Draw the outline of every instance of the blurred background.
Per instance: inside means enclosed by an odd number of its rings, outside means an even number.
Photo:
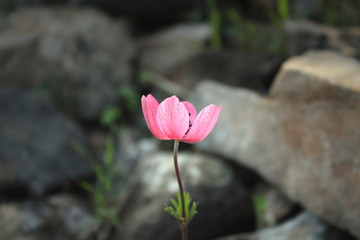
[[[163,210],[178,191],[172,159],[173,141],[162,141],[152,136],[145,123],[140,104],[141,96],[151,93],[159,101],[173,95],[193,103],[198,111],[210,104],[223,105],[218,122],[213,131],[204,141],[193,144],[180,143],[179,161],[185,188],[199,204],[197,214],[189,227],[190,240],[305,240],[355,240],[360,238],[360,0],[151,0],[0,0],[0,240],[168,240],[181,239],[179,223]]]

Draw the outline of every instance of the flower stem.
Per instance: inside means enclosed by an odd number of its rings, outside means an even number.
[[[179,144],[179,140],[175,140],[174,143],[174,163],[177,180],[178,182],[181,199],[182,211],[182,216],[184,220],[179,222],[181,223],[180,224],[182,232],[182,240],[187,240],[187,227],[186,225],[187,221],[185,211],[185,207],[184,192],[182,183],[179,169],[178,164],[177,157]]]

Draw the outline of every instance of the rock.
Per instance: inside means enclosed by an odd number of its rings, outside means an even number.
[[[30,89],[45,89],[65,111],[84,120],[92,120],[98,117],[105,106],[116,102],[117,94],[115,89],[124,84],[128,84],[131,76],[130,62],[134,52],[134,46],[131,41],[125,25],[95,10],[87,8],[72,8],[60,7],[54,8],[39,7],[23,9],[12,14],[2,23],[4,27],[0,29],[0,86],[18,86]]]
[[[219,51],[205,51],[195,56],[172,73],[170,78],[179,83],[191,89],[199,82],[205,79],[213,79],[232,86],[240,86],[262,92],[266,92],[274,76],[282,61],[282,57],[271,56],[267,54],[250,52],[235,50],[221,50]]]
[[[38,239],[45,240],[45,236],[41,236],[40,230],[46,227],[46,221],[35,213],[33,209],[27,209],[30,207],[15,205],[17,204],[5,203],[0,206],[0,211],[1,235],[1,239],[10,239],[19,240],[24,238],[24,236],[26,240],[33,240]]]
[[[325,240],[324,235],[326,229],[326,225],[321,222],[315,217],[308,213],[303,213],[291,220],[279,226],[259,231],[256,235],[257,235],[256,239],[259,240],[302,240],[306,239],[319,240]]]
[[[59,240],[82,240],[89,239],[91,233],[93,233],[96,223],[95,217],[84,207],[85,203],[78,198],[68,195],[55,195],[47,201],[37,201],[29,200],[16,203],[5,203],[0,206],[1,239],[25,240],[46,240],[50,239]]]
[[[330,227],[320,220],[318,219],[312,214],[308,212],[304,212],[299,214],[295,218],[291,219],[280,225],[274,227],[263,229],[253,233],[247,234],[234,235],[220,238],[216,240],[240,240],[244,239],[259,240],[302,240],[306,239],[317,240],[355,240],[355,239],[335,229]]]
[[[94,234],[98,227],[98,222],[94,215],[90,212],[89,208],[82,199],[76,197],[71,195],[65,194],[58,194],[50,197],[47,202],[53,211],[54,213],[54,217],[57,221],[56,222],[58,223],[57,227],[65,230],[66,234],[75,239],[81,240],[85,240]]]
[[[92,172],[89,162],[76,152],[72,146],[72,142],[77,142],[86,147],[86,142],[84,134],[76,124],[62,114],[48,101],[32,95],[22,90],[10,89],[0,89],[0,173],[0,192],[6,192],[5,197],[14,194],[20,189],[27,190],[36,194],[42,194],[50,190],[54,190],[70,180],[70,176],[75,177],[82,177],[90,175]]]
[[[279,187],[284,194],[316,215],[334,225],[350,232],[356,237],[360,237],[360,208],[358,202],[360,198],[360,187],[358,183],[360,179],[360,141],[360,106],[359,102],[328,100],[320,100],[306,103],[302,102],[291,102],[266,98],[245,90],[212,83],[203,83],[196,88],[191,101],[197,106],[203,106],[212,103],[224,106],[214,129],[206,139],[195,146],[203,150],[214,152],[233,159],[240,164],[245,165],[255,170],[266,179]]]
[[[269,188],[266,193],[266,209],[264,219],[266,223],[266,226],[274,226],[282,222],[287,218],[288,218],[296,211],[296,207],[294,203],[289,200],[289,199],[276,189],[272,188]]]
[[[148,155],[151,155],[158,151],[159,151],[159,146],[161,141],[158,141],[158,139],[152,138],[144,138],[144,133],[149,133],[146,125],[145,131],[137,128],[130,128],[122,129],[119,133],[117,137],[116,152],[116,156],[115,156],[119,168],[130,172],[135,169],[138,164],[140,160]],[[144,121],[143,116],[142,119]]]
[[[140,57],[139,62],[140,68],[146,69],[167,75],[176,67],[180,64],[190,60],[189,59],[197,54],[201,51],[200,45],[210,38],[211,30],[209,24],[180,24],[182,25],[177,25],[154,34],[140,39],[138,44],[139,46]]]
[[[333,51],[311,51],[303,55],[291,58],[284,63],[273,84],[270,91],[270,97],[292,101],[306,102],[304,101],[327,100],[352,101],[359,102],[360,98],[360,62],[354,59]]]
[[[319,49],[330,49],[339,51],[347,55],[360,58],[360,49],[359,45],[360,39],[360,30],[358,27],[344,28],[340,29],[338,28],[330,27],[326,25],[317,24],[309,21],[286,21],[284,27],[287,37],[287,47],[289,55],[298,55],[303,53],[308,50]]]
[[[190,192],[192,199],[199,202],[198,213],[189,225],[189,239],[210,239],[229,233],[249,231],[254,228],[254,216],[251,199],[247,191],[228,166],[216,158],[200,154],[191,154],[187,152],[180,152],[179,157],[180,169],[184,185],[185,191]],[[162,152],[155,154],[149,154],[141,160],[137,171],[138,181],[123,207],[121,212],[122,224],[122,232],[118,233],[118,239],[137,240],[156,239],[160,240],[177,239],[181,236],[177,220],[164,211],[164,204],[170,204],[170,198],[174,198],[178,191],[178,184],[176,180],[172,153]]]

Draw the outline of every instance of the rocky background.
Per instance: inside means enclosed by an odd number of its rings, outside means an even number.
[[[172,160],[172,142],[153,138],[143,119],[140,103],[141,95],[150,93],[160,100],[172,95],[191,101],[199,110],[212,103],[223,106],[216,128],[204,141],[193,144],[181,143],[179,159],[185,188],[199,204],[199,212],[190,224],[190,240],[355,240],[360,238],[360,0],[303,1],[269,0],[235,1],[197,0],[176,1],[56,0],[0,0],[0,240],[180,240],[180,229],[176,220],[163,210],[178,191]]]

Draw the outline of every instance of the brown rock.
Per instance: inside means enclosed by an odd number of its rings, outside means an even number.
[[[333,224],[352,233],[360,238],[360,208],[359,204],[360,194],[360,131],[360,104],[354,102],[323,100],[305,103],[293,102],[264,98],[251,92],[211,83],[203,83],[196,88],[193,100],[199,105],[203,106],[210,103],[214,103],[223,106],[217,125],[212,133],[203,141],[197,144],[201,149],[222,154],[250,167],[274,184],[280,187],[289,198],[299,203],[313,213]]]
[[[311,51],[303,55],[291,58],[283,64],[274,82],[270,91],[270,96],[276,98],[284,99],[294,101],[309,101],[325,99],[347,101],[360,101],[360,62],[354,59],[333,51]]]

